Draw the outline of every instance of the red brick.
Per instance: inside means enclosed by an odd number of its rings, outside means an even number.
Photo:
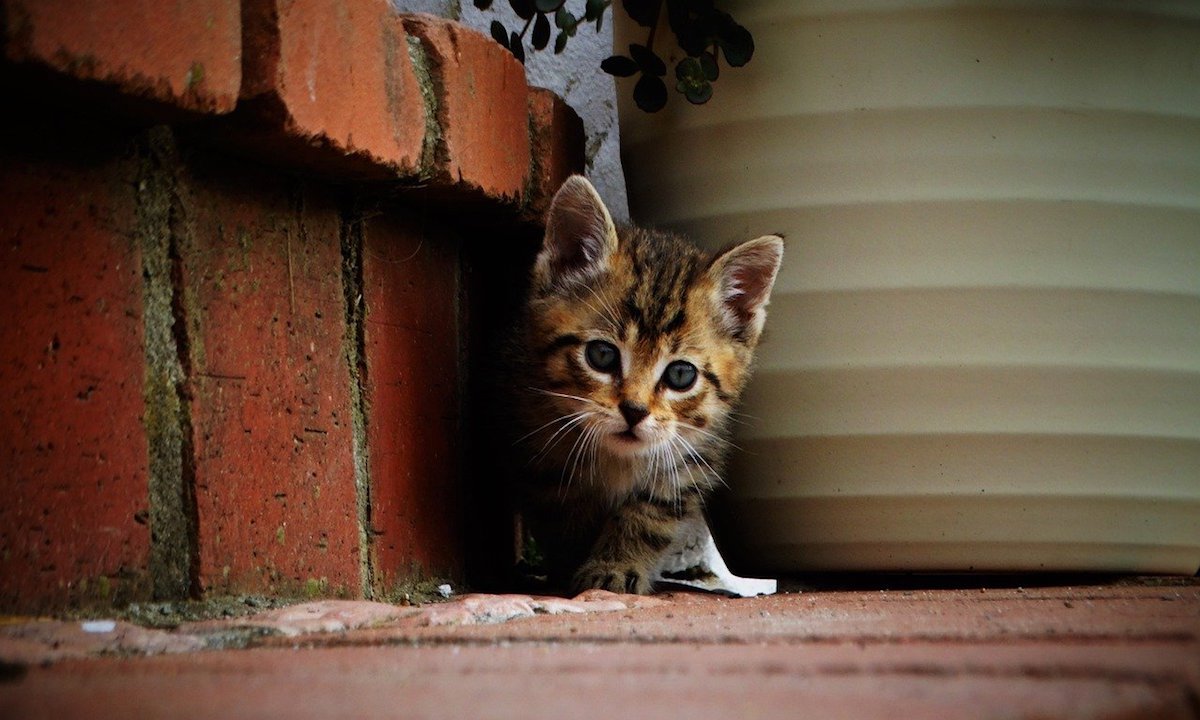
[[[189,110],[216,113],[230,112],[236,104],[241,80],[241,4],[236,0],[197,0],[184,3],[141,0],[5,0],[0,5],[5,33],[5,54],[8,60],[38,64],[78,79],[99,81],[114,86],[123,94],[154,100]]]
[[[623,642],[706,643],[721,638],[749,644],[792,643],[889,643],[898,641],[958,644],[994,642],[1056,642],[1109,640],[1130,643],[1170,637],[1194,655],[1199,670],[1200,666],[1200,585],[1177,587],[1049,587],[1038,590],[975,589],[900,591],[809,591],[754,598],[732,599],[690,592],[673,594],[670,604],[642,608],[636,616],[599,613],[585,616],[565,614],[542,618],[537,625],[476,625],[448,630],[436,627],[374,630],[376,641],[395,644],[401,639],[435,643],[455,640],[490,645],[510,641],[550,643],[587,641],[608,644]]]
[[[135,598],[143,589],[150,545],[145,513],[148,505],[147,446],[141,423],[144,407],[140,252],[130,230],[134,217],[131,183],[116,162],[80,165],[5,156],[0,157],[0,196],[5,200],[0,220],[0,285],[5,291],[7,308],[0,332],[0,494],[0,607],[30,610],[84,599]]]
[[[527,209],[530,219],[541,222],[555,192],[570,175],[583,173],[585,163],[585,138],[582,120],[568,104],[552,92],[541,88],[532,88],[529,97],[529,108],[532,155],[532,174]]]
[[[1193,720],[1196,691],[1180,668],[1194,662],[1183,643],[1131,645],[1109,643],[1022,647],[1017,654],[1002,646],[921,646],[902,641],[864,647],[851,643],[765,644],[711,641],[720,631],[711,627],[705,643],[511,643],[363,646],[232,651],[64,662],[30,669],[26,675],[0,685],[0,706],[15,718],[242,717],[324,718],[341,714],[369,717],[394,715],[401,704],[405,716],[432,718],[688,717],[696,720],[779,717],[860,718],[1143,718]]]
[[[146,715],[201,717],[257,716],[326,717],[351,705],[359,716],[387,715],[403,696],[405,713],[420,717],[518,717],[522,718],[684,716],[692,718],[769,717],[799,706],[815,717],[889,718],[970,716],[1040,718],[1194,718],[1200,677],[1200,586],[1194,578],[1152,579],[1072,587],[819,591],[737,600],[688,593],[645,598],[589,592],[588,602],[520,596],[471,596],[421,609],[312,603],[229,623],[193,623],[172,634],[176,647],[194,634],[260,623],[286,633],[354,626],[358,629],[302,637],[263,637],[265,648],[143,658],[109,657],[34,665],[40,660],[116,650],[132,653],[161,652],[168,637],[137,636],[121,624],[104,644],[62,624],[34,623],[0,627],[0,656],[32,665],[0,684],[0,707],[8,717],[124,717]],[[839,580],[870,584],[946,582],[948,578],[856,577]]]
[[[314,193],[294,189],[290,198],[271,176],[230,178],[237,170],[225,170],[222,177],[203,177],[183,196],[187,223],[183,245],[184,312],[187,318],[193,384],[190,410],[194,439],[199,576],[202,590],[294,592],[300,590],[357,595],[360,590],[359,545],[350,402],[338,212]]]
[[[294,0],[245,0],[247,72],[242,97],[269,100],[282,117],[282,131],[295,142],[290,148],[348,170],[408,175],[420,166],[425,130],[425,106],[410,59],[407,39],[399,18],[384,0]]]
[[[428,15],[406,15],[404,24],[408,32],[420,38],[427,55],[435,89],[441,137],[435,177],[445,182],[460,184],[494,199],[515,202],[523,197],[529,175],[530,145],[528,130],[528,90],[523,67],[511,54],[488,37],[458,24]]]
[[[364,232],[363,292],[366,309],[364,334],[369,468],[371,479],[371,523],[374,531],[373,548],[376,588],[385,591],[416,569],[428,574],[458,574],[462,560],[458,450],[460,403],[459,395],[458,260],[454,244],[446,238],[423,235],[400,219],[379,218],[369,221]]]

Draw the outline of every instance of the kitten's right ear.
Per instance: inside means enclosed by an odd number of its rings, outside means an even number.
[[[543,246],[538,256],[534,271],[535,283],[542,289],[590,279],[604,270],[617,247],[617,235],[614,223],[606,207],[591,183],[582,176],[576,175],[569,177],[556,194],[548,211]]]
[[[769,297],[781,263],[783,252],[782,236],[768,235],[736,245],[714,259],[709,270],[716,288],[715,297],[722,322],[732,335],[752,346],[757,343],[764,324]]]

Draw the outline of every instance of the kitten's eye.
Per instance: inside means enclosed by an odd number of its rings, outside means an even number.
[[[688,361],[677,360],[670,363],[666,368],[663,374],[663,381],[667,387],[677,391],[684,391],[692,387],[696,381],[698,373],[696,367]]]
[[[611,343],[600,340],[593,340],[587,343],[585,350],[585,356],[589,365],[596,370],[605,373],[614,373],[620,368],[620,355],[618,349]]]

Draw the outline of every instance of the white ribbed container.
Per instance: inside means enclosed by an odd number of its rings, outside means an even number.
[[[716,504],[718,540],[737,571],[758,573],[816,570],[1027,571],[1040,569],[1194,573],[1200,568],[1200,4],[1185,2],[810,2],[745,0],[721,3],[755,35],[756,55],[748,67],[723,73],[708,106],[691,107],[677,97],[657,116],[622,107],[623,153],[635,220],[676,229],[712,247],[774,231],[787,235],[786,259],[774,292],[757,374],[742,409],[749,414],[731,470],[731,494]]]

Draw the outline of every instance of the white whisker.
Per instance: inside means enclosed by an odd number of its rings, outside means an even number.
[[[696,485],[695,477],[690,466],[687,462],[682,452],[676,449],[676,444],[683,439],[676,435],[671,437],[670,448],[677,453],[680,463],[687,472],[689,476],[689,481],[692,486]],[[679,465],[675,465],[675,470],[677,509],[682,511],[682,486],[679,480]]]
[[[736,411],[731,411],[727,416],[729,420],[740,424],[749,426],[752,422],[758,422],[762,419],[756,416]]]
[[[600,403],[585,397],[547,390],[530,386],[527,389],[531,391],[550,396],[559,398],[575,400],[599,407],[604,407]]]
[[[516,445],[556,423],[565,421],[574,417],[588,413],[593,411],[583,410],[557,417],[545,423],[534,430],[522,436],[514,441],[513,444]]]
[[[614,334],[620,331],[620,324],[617,318],[618,314],[607,300],[597,292],[595,288],[589,285],[587,286],[589,290],[604,310],[604,313],[598,313],[611,324]]]
[[[595,486],[595,475],[596,467],[599,461],[598,458],[599,445],[602,437],[602,430],[598,423],[592,426],[596,429],[591,436],[589,446],[590,444],[589,486]]]
[[[583,433],[583,442],[577,455],[572,471],[572,475],[576,476],[576,470],[586,469],[588,465],[587,456],[589,447],[592,446],[599,430],[599,425],[596,423],[591,423]],[[594,484],[594,478],[588,484]]]
[[[583,303],[593,312],[600,316],[602,320],[609,323],[614,333],[619,329],[619,325],[607,314],[594,306],[585,299],[575,295],[575,299]]]
[[[564,461],[560,476],[560,489],[563,489],[565,479],[565,489],[569,489],[573,482],[578,460],[578,456],[576,454],[588,432],[592,426],[587,426],[583,431],[579,433]],[[570,473],[568,477],[568,468],[570,468]],[[575,461],[571,462],[574,455]]]
[[[664,473],[664,460],[659,446],[653,446],[649,460],[651,477],[657,490]]]
[[[548,453],[572,427],[577,425],[596,413],[589,411],[585,413],[575,417],[566,423],[553,434],[534,457],[531,462],[536,462]]]
[[[711,465],[696,449],[688,440],[680,435],[674,435],[689,450],[690,454],[701,462],[709,472],[705,475],[711,474],[711,478],[716,482],[721,484],[727,487],[727,484],[717,471]]]
[[[681,426],[688,428],[714,440],[721,445],[730,447],[739,450],[743,450],[741,448],[723,436],[695,425],[677,419],[676,423]]]

